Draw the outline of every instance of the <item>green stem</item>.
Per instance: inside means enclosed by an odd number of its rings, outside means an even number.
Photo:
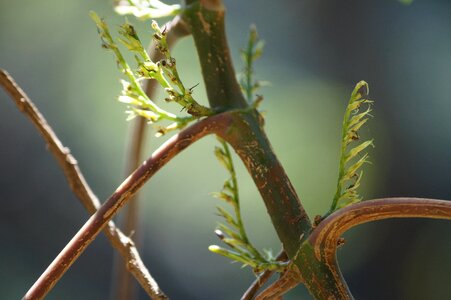
[[[255,39],[251,38],[255,31],[253,31],[255,27],[252,27],[250,32],[250,36],[247,47],[246,52],[246,64],[245,68],[246,84],[245,90],[246,92],[246,96],[248,103],[252,103],[253,99],[252,91],[253,89],[252,75],[253,69],[253,49],[255,45]]]
[[[338,199],[340,198],[342,191],[342,187],[341,178],[343,177],[345,170],[345,166],[346,162],[344,153],[346,153],[347,143],[346,145],[345,139],[348,129],[348,121],[350,113],[349,111],[346,111],[344,116],[343,123],[344,124],[342,128],[342,139],[341,144],[340,153],[339,172],[337,185],[336,192],[333,199],[329,212],[326,214],[328,215],[337,209]]]
[[[190,26],[198,53],[209,102],[212,109],[216,111],[224,111],[228,109],[239,108],[246,108],[248,105],[241,91],[235,76],[235,71],[233,67],[226,38],[224,22],[225,9],[220,1],[194,1],[186,0],[188,6],[184,12],[183,17]]]
[[[242,112],[239,111],[233,114],[233,125],[225,132],[218,134],[232,146],[245,165],[252,177],[264,201],[277,233],[289,257],[294,257],[298,250],[301,243],[301,236],[306,235],[311,229],[311,223],[299,200],[297,195],[284,170],[274,153],[261,125],[262,121],[260,114],[254,110]]]
[[[239,232],[242,240],[244,241],[246,249],[250,251],[254,256],[256,258],[261,261],[266,261],[254,247],[250,244],[244,225],[241,214],[239,192],[237,179],[234,165],[233,161],[229,147],[226,142],[221,139],[220,141],[223,147],[226,156],[228,161],[228,165],[230,169],[231,178],[232,182],[232,188],[233,198],[235,199],[233,207],[236,216],[236,220],[239,228]]]
[[[311,260],[311,247],[300,247],[302,243],[312,230],[312,225],[286,173],[275,155],[263,129],[263,120],[260,114],[254,109],[246,109],[233,112],[231,126],[216,133],[230,144],[244,163],[252,177],[264,201],[273,224],[287,254],[294,262],[296,266],[306,278],[302,279],[312,295],[321,295],[320,299],[347,299],[353,297],[348,293],[345,281],[333,276],[327,265],[315,259]],[[187,0],[187,8],[182,16],[190,26],[198,53],[210,104],[214,110],[221,110],[237,108],[247,108],[248,105],[240,89],[232,66],[224,28],[224,8],[220,0]]]

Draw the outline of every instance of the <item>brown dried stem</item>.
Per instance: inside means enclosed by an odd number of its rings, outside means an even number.
[[[138,117],[131,122],[129,133],[129,141],[127,144],[125,172],[127,176],[133,172],[138,167],[142,160],[144,147],[146,130],[148,126],[146,118]],[[125,266],[122,262],[122,260],[117,254],[114,259],[113,268],[113,280],[111,298],[118,300],[129,300],[134,298],[135,286],[134,280],[128,273]],[[139,206],[138,195],[137,193],[123,210],[123,231],[128,234],[134,233],[135,240],[137,240],[139,249]],[[172,48],[175,43],[180,39],[188,35],[189,31],[184,21],[178,16],[177,16],[164,26],[166,32],[166,38],[169,48]],[[145,91],[149,98],[153,99],[159,86],[157,80],[150,80],[145,83]],[[157,43],[152,41],[148,51],[150,59],[155,62],[164,58],[163,54],[156,48]]]
[[[76,234],[49,266],[26,294],[24,299],[42,299],[46,295],[81,254],[118,211],[145,183],[150,178],[163,166],[184,149],[199,139],[208,134],[221,132],[228,129],[233,119],[230,113],[223,113],[200,121],[187,128],[171,138],[161,146],[134,172],[120,185],[112,195],[85,224]]]
[[[32,122],[43,137],[49,148],[63,170],[70,187],[74,193],[79,199],[88,212],[92,215],[100,206],[100,202],[90,188],[83,176],[74,157],[70,153],[69,149],[63,145],[36,107],[14,80],[6,71],[0,69],[0,83],[9,94],[19,108]],[[114,248],[118,250],[126,263],[127,268],[138,281],[149,296],[153,299],[165,299],[166,297],[148,271],[141,259],[139,254],[134,245],[133,241],[116,228],[112,220],[108,225],[104,232],[109,239]]]

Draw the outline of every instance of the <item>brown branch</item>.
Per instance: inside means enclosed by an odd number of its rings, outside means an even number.
[[[54,260],[25,295],[24,299],[41,299],[47,294],[63,275],[67,270],[117,212],[143,185],[150,178],[176,155],[196,141],[208,134],[222,132],[227,130],[231,124],[233,119],[230,113],[223,113],[200,121],[190,126],[168,140],[153,153],[150,158],[143,162],[141,166],[126,179],[116,190],[112,195],[82,227]]]
[[[338,241],[342,234],[352,227],[365,223],[373,221],[391,218],[423,218],[446,219],[451,220],[451,201],[419,198],[384,198],[379,199],[364,201],[341,209],[329,216],[317,226],[308,239],[308,241],[313,247],[316,258],[325,262],[331,269],[335,269],[337,276],[341,276],[339,272],[338,265],[336,261],[336,252]]]
[[[127,176],[133,172],[138,167],[142,160],[145,140],[145,134],[148,126],[146,118],[138,117],[131,122],[131,124],[128,135],[130,140],[127,144],[125,172]],[[114,259],[113,268],[113,282],[111,295],[112,299],[121,300],[129,300],[134,298],[135,286],[134,280],[128,273],[120,257],[117,254]],[[122,228],[126,234],[134,233],[135,241],[139,242],[139,206],[138,195],[137,193],[123,210],[123,215]],[[172,48],[175,43],[180,39],[188,35],[189,31],[184,21],[178,16],[165,25],[167,43],[169,48]],[[163,54],[156,48],[157,43],[152,41],[148,51],[150,59],[155,62],[164,58]],[[149,98],[153,99],[156,93],[159,83],[155,80],[150,80],[145,83],[145,91]]]
[[[386,198],[382,199],[369,200],[343,208],[328,217],[319,224],[308,238],[307,242],[313,245],[314,254],[317,260],[324,262],[330,269],[332,274],[337,277],[337,281],[341,281],[341,275],[336,258],[336,251],[341,235],[349,229],[355,226],[368,222],[391,218],[422,218],[451,219],[451,201],[416,198]],[[262,299],[281,296],[299,282],[298,277],[288,278],[289,279],[281,282],[276,282],[255,299]],[[295,270],[289,270],[288,272],[295,272]]]
[[[81,172],[74,157],[70,153],[69,149],[63,145],[36,107],[14,80],[6,71],[0,69],[0,83],[9,94],[19,108],[32,122],[43,137],[49,148],[63,170],[70,187],[90,214],[94,213],[100,205],[99,201],[88,185]],[[134,245],[133,241],[116,228],[113,222],[109,222],[108,227],[104,232],[112,244],[119,252],[126,262],[127,268],[135,277],[139,282],[143,288],[152,299],[166,299],[164,293],[160,290],[158,286],[143,263]]]
[[[250,300],[254,299],[254,297],[259,289],[267,282],[274,273],[274,271],[269,270],[265,270],[265,271],[258,275],[258,276],[255,280],[249,287],[246,291],[241,298],[241,300]],[[277,261],[284,261],[288,260],[288,257],[284,251],[282,250],[278,255],[276,258]]]
[[[272,284],[256,297],[255,300],[264,300],[277,299],[281,299],[282,295],[298,285],[300,280],[299,273],[295,267],[293,269],[289,269],[284,272],[279,279]]]

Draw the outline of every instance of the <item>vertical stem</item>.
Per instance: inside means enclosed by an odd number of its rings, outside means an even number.
[[[212,1],[200,1],[202,2],[187,1],[188,6],[183,15],[190,27],[198,53],[209,102],[212,109],[216,111],[222,111],[232,108],[244,108],[248,106],[243,96],[235,76],[235,71],[233,67],[228,45],[226,37],[224,21],[225,9],[221,2],[216,0]]]
[[[233,126],[225,131],[217,134],[231,145],[244,163],[252,177],[263,199],[275,229],[289,258],[293,261],[298,270],[302,272],[301,276],[294,276],[292,280],[308,282],[307,287],[312,295],[320,295],[319,299],[347,299],[352,297],[348,291],[346,284],[343,279],[332,276],[331,271],[328,266],[316,259],[310,247],[300,247],[309,243],[302,243],[312,230],[312,225],[288,177],[273,151],[263,129],[263,120],[260,114],[255,110],[246,109],[233,114]],[[240,89],[232,66],[224,28],[224,14],[225,10],[221,0],[186,0],[187,6],[183,16],[190,26],[198,53],[210,104],[214,110],[220,110],[242,108],[247,108],[248,106]]]
[[[147,119],[138,116],[131,124],[129,134],[130,140],[127,144],[126,162],[125,171],[127,176],[133,172],[140,165],[143,155],[147,125]],[[115,254],[113,265],[113,276],[111,294],[111,299],[120,300],[130,300],[135,298],[136,288],[135,280],[129,275],[124,264],[119,256]],[[139,216],[139,193],[136,193],[131,199],[128,204],[123,210],[123,227],[126,234],[133,233],[137,248],[139,249],[141,240],[139,229],[140,225]],[[181,18],[177,16],[165,25],[167,35],[166,37],[169,49],[176,43],[181,38],[187,36],[189,32],[185,24]],[[145,89],[146,93],[150,99],[154,99],[158,85],[156,80],[146,81]],[[155,62],[165,57],[156,48],[156,43],[152,41],[148,51],[150,59]]]
[[[124,265],[120,256],[115,254],[113,261],[113,269],[111,291],[110,298],[114,300],[131,300],[136,298],[136,283],[130,275],[126,271],[126,266]],[[125,172],[128,175],[139,166],[140,158],[142,157],[142,153],[145,141],[145,136],[147,124],[146,120],[142,117],[137,117],[130,126],[129,132],[130,140],[127,144],[127,152]],[[141,244],[140,224],[139,215],[139,194],[137,193],[132,197],[130,202],[124,207],[122,217],[121,223],[124,233],[128,235],[133,235],[137,249],[142,249]]]

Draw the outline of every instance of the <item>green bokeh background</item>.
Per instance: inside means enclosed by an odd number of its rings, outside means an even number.
[[[270,81],[273,85],[262,90],[268,135],[310,216],[324,212],[331,201],[336,180],[342,115],[353,87],[357,81],[364,79],[370,84],[370,96],[375,100],[374,117],[363,131],[364,137],[375,137],[376,148],[370,152],[373,165],[366,167],[362,193],[367,199],[391,196],[412,196],[451,199],[451,181],[451,1],[417,0],[407,7],[394,0],[247,1],[225,0],[229,41],[237,71],[242,69],[238,51],[245,45],[249,24],[255,23],[266,43],[265,54],[256,64],[257,78]],[[123,171],[127,128],[125,107],[115,100],[120,90],[119,75],[111,53],[102,50],[95,27],[87,13],[92,10],[105,17],[113,29],[124,21],[113,12],[110,1],[2,1],[0,5],[0,67],[9,71],[41,110],[62,140],[72,151],[90,184],[100,199],[106,199],[126,177]],[[219,190],[227,175],[213,156],[214,138],[209,137],[197,143],[171,162],[146,185],[141,201],[143,258],[164,291],[174,299],[237,299],[254,278],[251,271],[209,252],[207,246],[219,243],[213,233],[216,224],[215,207],[219,202],[209,194]],[[0,299],[19,299],[84,222],[88,216],[70,191],[60,170],[33,127],[1,90],[0,95],[0,202]],[[419,220],[390,220],[362,226],[346,233],[347,244],[339,250],[340,264],[356,299],[451,299],[451,223],[443,221]],[[108,299],[113,251],[104,237],[100,236],[79,259],[46,299]],[[241,163],[237,162],[244,218],[252,239],[258,246],[278,251],[280,245],[256,189]],[[186,38],[179,43],[173,53],[177,59],[182,78],[187,86],[201,83],[195,90],[196,99],[206,104],[204,88],[192,39]],[[130,17],[145,42],[150,40],[149,22],[141,23]],[[163,141],[149,133],[148,155]],[[289,293],[288,299],[307,299],[303,287]],[[180,107],[168,106],[175,113]]]

